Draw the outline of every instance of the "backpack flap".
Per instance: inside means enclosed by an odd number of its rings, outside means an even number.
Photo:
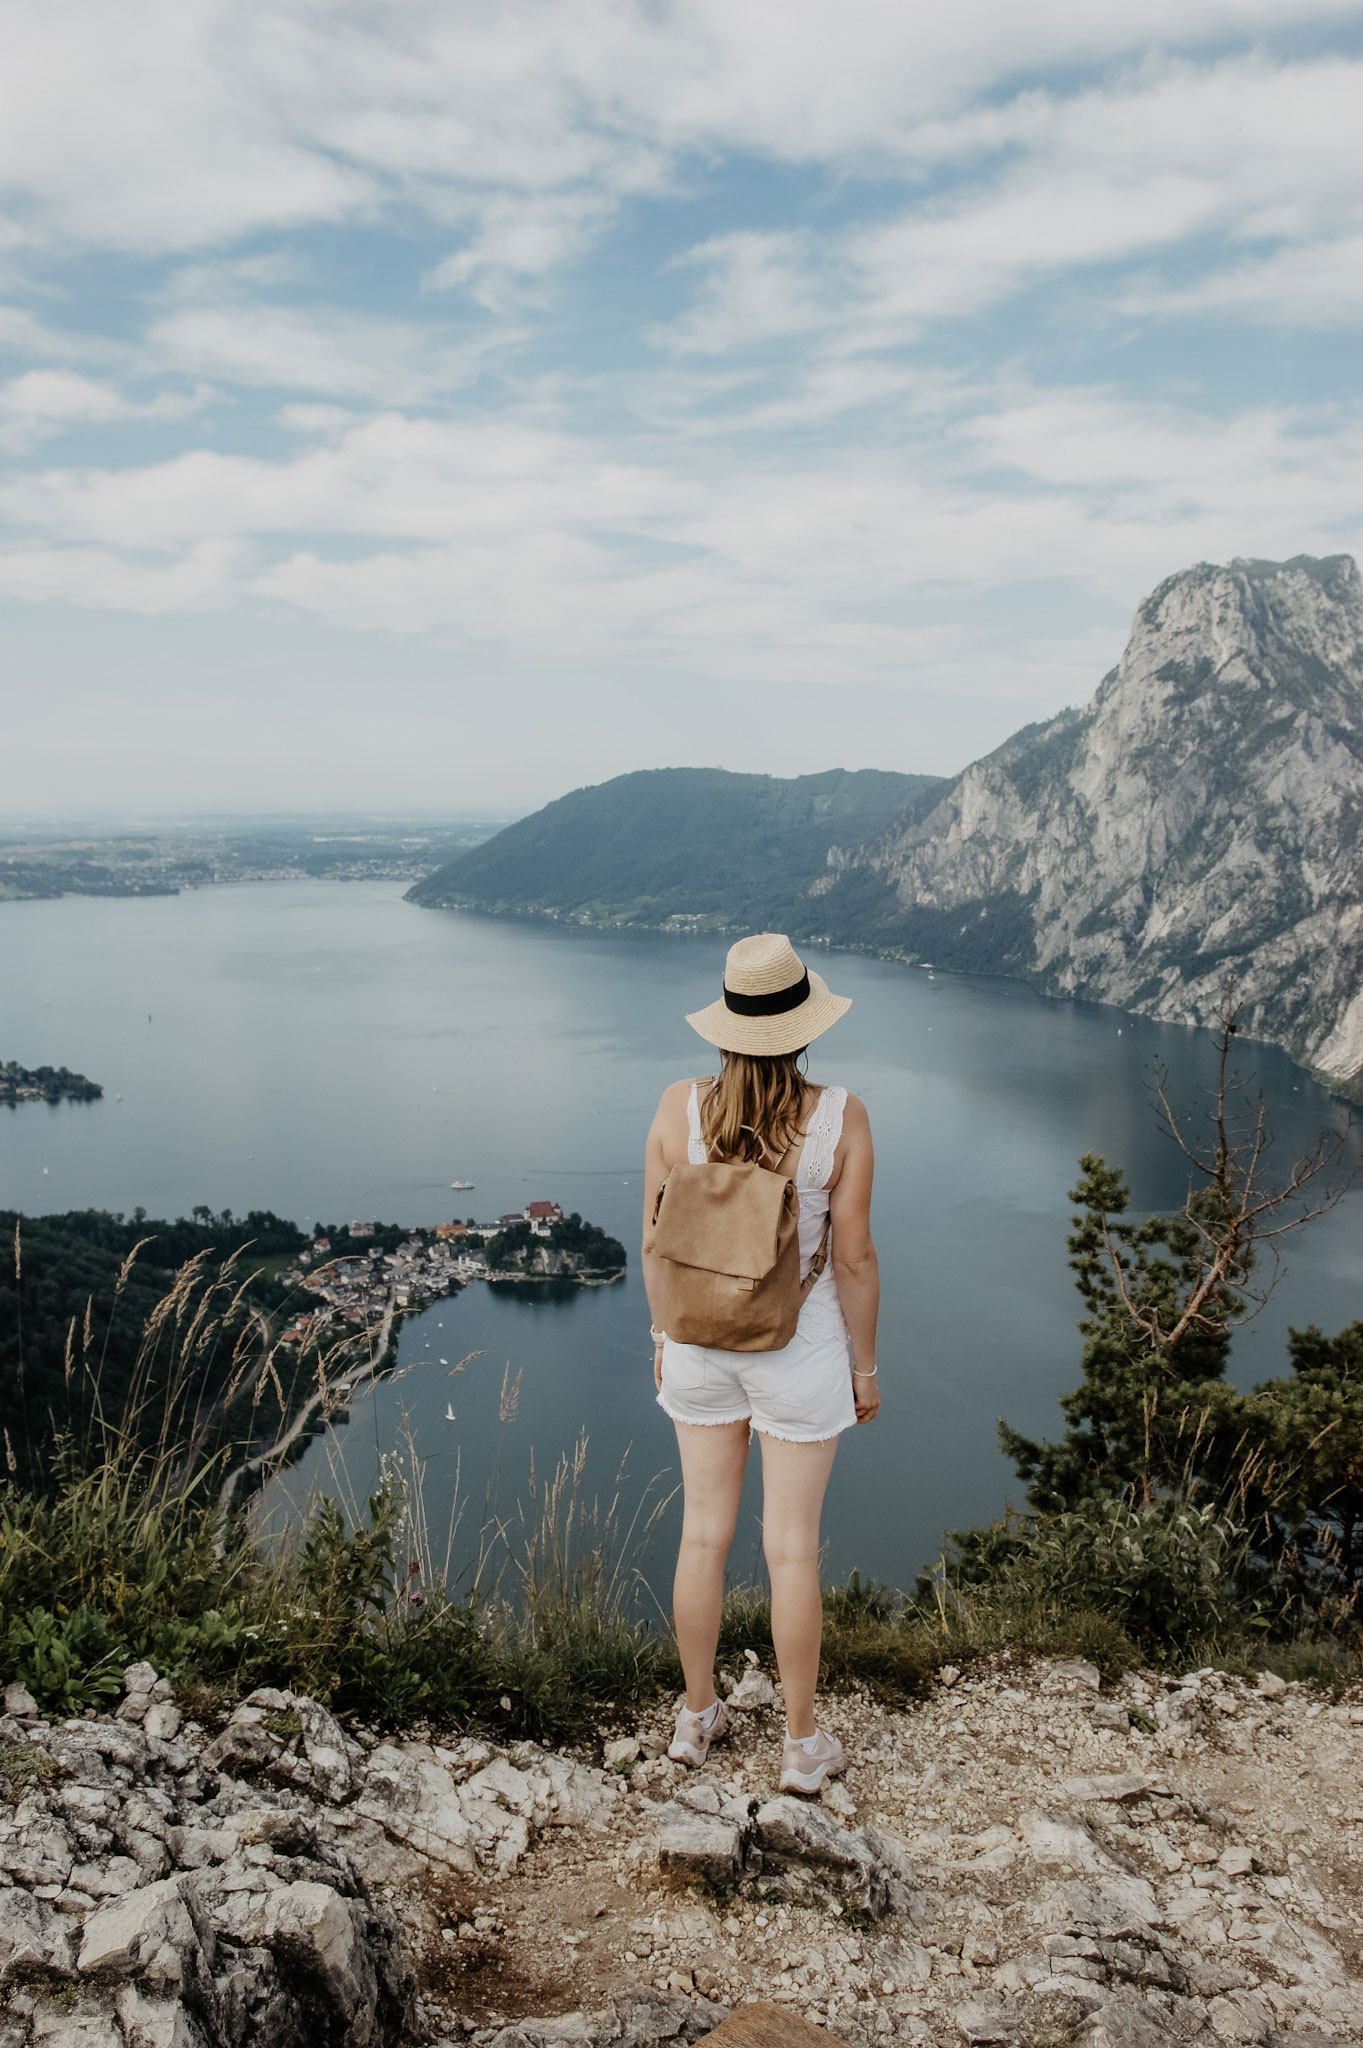
[[[658,1254],[677,1265],[701,1269],[754,1283],[766,1278],[775,1264],[781,1247],[783,1221],[792,1214],[798,1222],[798,1197],[790,1179],[748,1161],[676,1165],[664,1181],[655,1210],[653,1245]]]

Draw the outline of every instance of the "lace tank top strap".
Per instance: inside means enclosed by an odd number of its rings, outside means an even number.
[[[823,1089],[810,1121],[798,1168],[797,1185],[802,1189],[821,1189],[825,1187],[833,1171],[836,1149],[841,1137],[847,1090],[841,1086],[831,1086]]]
[[[698,1083],[694,1080],[689,1091],[687,1106],[688,1122],[688,1161],[693,1164],[704,1164],[709,1156],[701,1127],[698,1092]]]

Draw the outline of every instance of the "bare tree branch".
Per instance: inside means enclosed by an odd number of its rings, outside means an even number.
[[[1162,1122],[1194,1175],[1180,1217],[1193,1236],[1192,1273],[1187,1292],[1172,1326],[1165,1328],[1158,1309],[1133,1299],[1124,1258],[1105,1215],[1099,1220],[1116,1290],[1132,1324],[1156,1352],[1169,1352],[1188,1336],[1222,1337],[1230,1325],[1249,1321],[1262,1311],[1280,1275],[1281,1263],[1275,1241],[1334,1208],[1352,1185],[1358,1170],[1340,1172],[1348,1132],[1324,1133],[1277,1186],[1260,1178],[1272,1141],[1261,1091],[1252,1109],[1237,1116],[1234,1099],[1243,1086],[1230,1068],[1232,1043],[1238,1029],[1233,980],[1227,984],[1222,1010],[1216,1085],[1209,1114],[1214,1136],[1209,1152],[1189,1135],[1189,1115],[1174,1108],[1169,1098],[1167,1069],[1155,1066],[1154,1088]],[[1256,1286],[1250,1278],[1260,1248],[1267,1250],[1273,1266],[1266,1285]],[[1223,1302],[1229,1294],[1255,1305],[1242,1315],[1227,1316]]]

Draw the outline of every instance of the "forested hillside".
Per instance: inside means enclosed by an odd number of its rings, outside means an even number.
[[[234,1250],[251,1248],[231,1293],[256,1262],[299,1250],[307,1242],[296,1225],[264,1210],[239,1218],[201,1210],[196,1218],[167,1222],[91,1210],[33,1217],[0,1210],[0,1452],[9,1470],[31,1479],[46,1469],[55,1437],[84,1435],[97,1411],[136,1430],[134,1410],[141,1399],[156,1413],[164,1406],[164,1373],[173,1370],[174,1344],[164,1346],[163,1364],[144,1355],[146,1373],[138,1389],[138,1363],[149,1318],[172,1289],[187,1262],[200,1257],[205,1285]],[[215,1400],[229,1377],[231,1341],[202,1359],[204,1399]],[[252,1280],[238,1312],[280,1307],[285,1290],[263,1273]],[[280,1412],[271,1387],[258,1414],[246,1419],[246,1427],[268,1428]],[[187,1328],[203,1292],[199,1286],[185,1291]]]
[[[467,906],[493,911],[553,914],[594,922],[809,929],[811,884],[826,871],[830,846],[855,844],[901,815],[914,800],[945,786],[939,778],[873,770],[841,770],[789,779],[705,769],[668,769],[633,773],[570,793],[414,885],[407,900],[429,906]]]

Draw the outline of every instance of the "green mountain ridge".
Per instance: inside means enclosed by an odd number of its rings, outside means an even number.
[[[871,770],[836,769],[792,779],[693,767],[638,771],[571,792],[434,872],[407,892],[407,900],[429,907],[468,907],[489,912],[553,916],[590,923],[708,929],[776,927],[806,935],[818,920],[816,886],[827,875],[831,848],[858,844],[910,813],[915,802],[938,799],[948,786],[944,778]]]

